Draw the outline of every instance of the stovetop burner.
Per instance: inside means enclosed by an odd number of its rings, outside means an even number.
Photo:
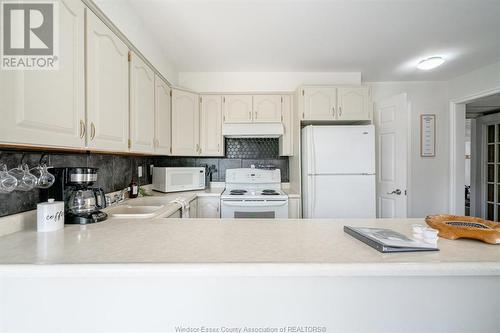
[[[231,190],[230,193],[232,195],[242,195],[248,192],[246,190],[242,190],[236,189],[235,190]]]
[[[261,194],[264,195],[278,195],[281,193],[279,193],[275,190],[268,189],[264,189]]]

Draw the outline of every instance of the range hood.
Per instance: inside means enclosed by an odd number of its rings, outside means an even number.
[[[239,124],[223,124],[222,132],[224,137],[235,138],[278,138],[284,134],[284,129],[282,123],[241,123]]]

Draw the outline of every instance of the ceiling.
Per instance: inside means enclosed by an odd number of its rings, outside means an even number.
[[[500,110],[500,94],[490,96],[481,98],[473,102],[466,104],[466,112],[469,114],[474,113],[478,113],[480,114]]]
[[[500,0],[494,0],[322,0],[127,0],[140,18],[142,22],[180,72],[352,72],[361,72],[365,81],[414,80],[445,80],[494,62],[500,58]],[[419,71],[415,67],[420,59],[438,54],[447,60],[444,65],[432,71]]]

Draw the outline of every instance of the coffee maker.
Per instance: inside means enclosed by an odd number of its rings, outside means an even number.
[[[106,220],[107,214],[99,210],[106,207],[106,201],[104,191],[100,188],[91,186],[97,181],[97,168],[81,167],[68,167],[64,168],[50,168],[49,172],[55,176],[55,182],[53,186],[45,190],[41,191],[41,198],[44,202],[51,197],[58,201],[64,201],[65,205],[65,224],[85,224],[94,223]]]

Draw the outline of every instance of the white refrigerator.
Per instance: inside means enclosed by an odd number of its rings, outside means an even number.
[[[303,218],[376,218],[375,135],[374,125],[353,126],[320,126],[310,125],[302,128],[302,170]]]

